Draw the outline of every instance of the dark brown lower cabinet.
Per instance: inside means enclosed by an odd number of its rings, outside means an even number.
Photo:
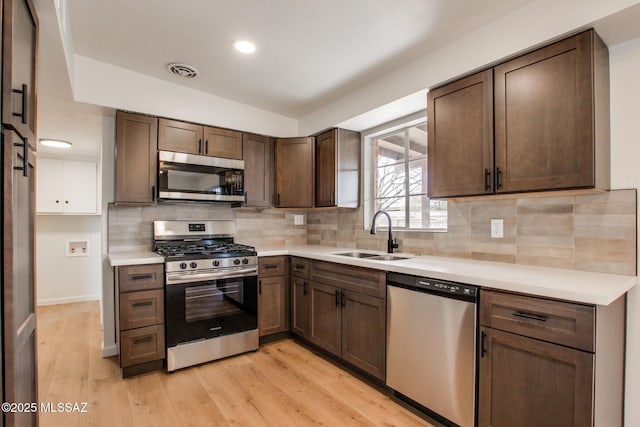
[[[291,281],[291,331],[299,336],[303,338],[309,338],[310,325],[309,294],[309,283],[308,279],[296,276],[292,276]]]
[[[308,309],[309,333],[307,339],[316,346],[340,358],[351,365],[381,380],[385,380],[386,366],[385,360],[386,350],[385,333],[386,310],[386,299],[379,296],[384,291],[384,272],[319,261],[311,261],[310,278],[308,289]],[[329,271],[335,271],[339,277],[333,277]],[[302,289],[304,298],[304,285]]]
[[[594,354],[490,328],[482,327],[484,354],[480,361],[480,376],[479,427],[519,427],[540,426],[551,427],[592,426],[592,411]]]
[[[286,299],[287,289],[285,276],[275,276],[273,277],[259,278],[258,313],[258,318],[259,336],[264,336],[288,330],[287,320]]]

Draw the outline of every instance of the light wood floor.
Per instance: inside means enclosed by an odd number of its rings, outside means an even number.
[[[87,402],[87,413],[40,413],[40,426],[293,426],[432,426],[382,393],[291,340],[284,340],[261,346],[259,351],[181,370],[171,374],[156,372],[122,380],[116,357],[105,359],[100,356],[101,336],[98,302],[87,302],[38,308],[39,397],[41,402]]]

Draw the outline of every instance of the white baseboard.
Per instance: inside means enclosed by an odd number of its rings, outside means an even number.
[[[85,296],[68,297],[60,298],[42,299],[38,299],[37,304],[39,306],[43,306],[72,303],[90,301],[100,300],[100,295],[83,295]]]
[[[115,343],[105,346],[103,343],[102,352],[102,357],[104,358],[114,356],[118,354],[118,352],[117,345]]]

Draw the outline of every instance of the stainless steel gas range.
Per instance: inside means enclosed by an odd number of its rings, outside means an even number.
[[[257,253],[253,247],[235,243],[233,239],[233,221],[154,221],[154,250],[165,257],[165,314],[166,324],[167,370],[170,371],[257,349],[259,341],[257,325]]]

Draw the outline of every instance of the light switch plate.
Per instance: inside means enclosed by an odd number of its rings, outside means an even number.
[[[304,225],[304,215],[299,215],[295,214],[297,215],[293,215],[294,221],[294,225]]]
[[[504,236],[503,219],[491,219],[491,238],[503,238]]]

